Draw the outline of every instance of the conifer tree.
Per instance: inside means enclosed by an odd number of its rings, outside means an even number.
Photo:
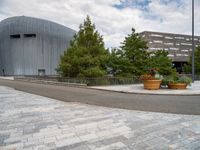
[[[200,44],[197,48],[196,46],[195,52],[194,63],[195,71],[195,75],[200,75]],[[190,56],[190,59],[187,65],[184,65],[184,72],[187,73],[191,74],[192,72],[192,56]]]
[[[146,71],[148,66],[149,54],[147,50],[147,42],[143,40],[141,36],[137,33],[136,34],[135,29],[132,29],[132,33],[128,35],[122,43],[121,50],[124,56],[125,57],[129,60],[132,67],[131,68],[130,73],[137,76],[142,74]]]
[[[106,67],[106,63],[108,56],[108,50],[105,49],[104,45],[103,38],[95,28],[95,26],[91,21],[89,16],[87,16],[83,24],[80,25],[79,30],[75,35],[73,39],[70,44],[70,47],[63,53],[65,54],[61,56],[60,63],[57,70],[59,74],[60,74],[65,77],[100,77],[104,76],[107,72]]]

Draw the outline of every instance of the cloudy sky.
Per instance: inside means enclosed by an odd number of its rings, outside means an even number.
[[[46,19],[62,24],[71,28],[78,31],[79,24],[82,23],[87,14],[91,16],[92,21],[95,22],[97,30],[103,35],[106,47],[117,47],[127,34],[131,32],[131,28],[134,27],[138,33],[139,32],[147,30],[154,31],[167,32],[178,33],[191,34],[191,4],[192,0],[0,0],[0,21],[8,17],[23,15]],[[200,35],[200,0],[195,0],[195,34]]]

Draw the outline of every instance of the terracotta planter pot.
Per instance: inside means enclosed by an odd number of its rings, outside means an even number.
[[[186,89],[187,85],[186,83],[169,83],[168,86],[169,89]]]
[[[144,87],[144,89],[152,90],[156,90],[160,88],[160,87],[162,80],[145,80],[143,81]]]

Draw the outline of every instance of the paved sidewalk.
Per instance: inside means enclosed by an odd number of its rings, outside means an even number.
[[[195,83],[192,83],[190,87],[189,85],[187,88],[187,90],[175,90],[164,88],[165,89],[153,90],[145,90],[143,86],[143,84],[138,84],[124,85],[106,86],[94,86],[90,88],[97,89],[111,91],[121,92],[126,93],[143,94],[147,94],[164,95],[200,95],[200,81],[195,81]]]
[[[80,150],[117,150],[115,149],[126,150],[156,149],[161,150],[176,149],[185,150],[183,149],[193,150],[200,149],[200,116],[188,115],[180,115],[160,113],[145,112],[129,110],[117,109],[87,105],[76,103],[63,102],[48,98],[13,90],[15,89],[0,86],[0,150],[9,149],[47,149]]]
[[[12,76],[0,76],[0,79],[9,80],[14,80],[14,77]]]

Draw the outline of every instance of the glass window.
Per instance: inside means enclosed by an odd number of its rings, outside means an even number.
[[[36,34],[24,34],[24,37],[27,38],[35,38],[36,36]]]
[[[9,38],[13,39],[20,38],[20,34],[14,34],[9,36],[11,37]]]

